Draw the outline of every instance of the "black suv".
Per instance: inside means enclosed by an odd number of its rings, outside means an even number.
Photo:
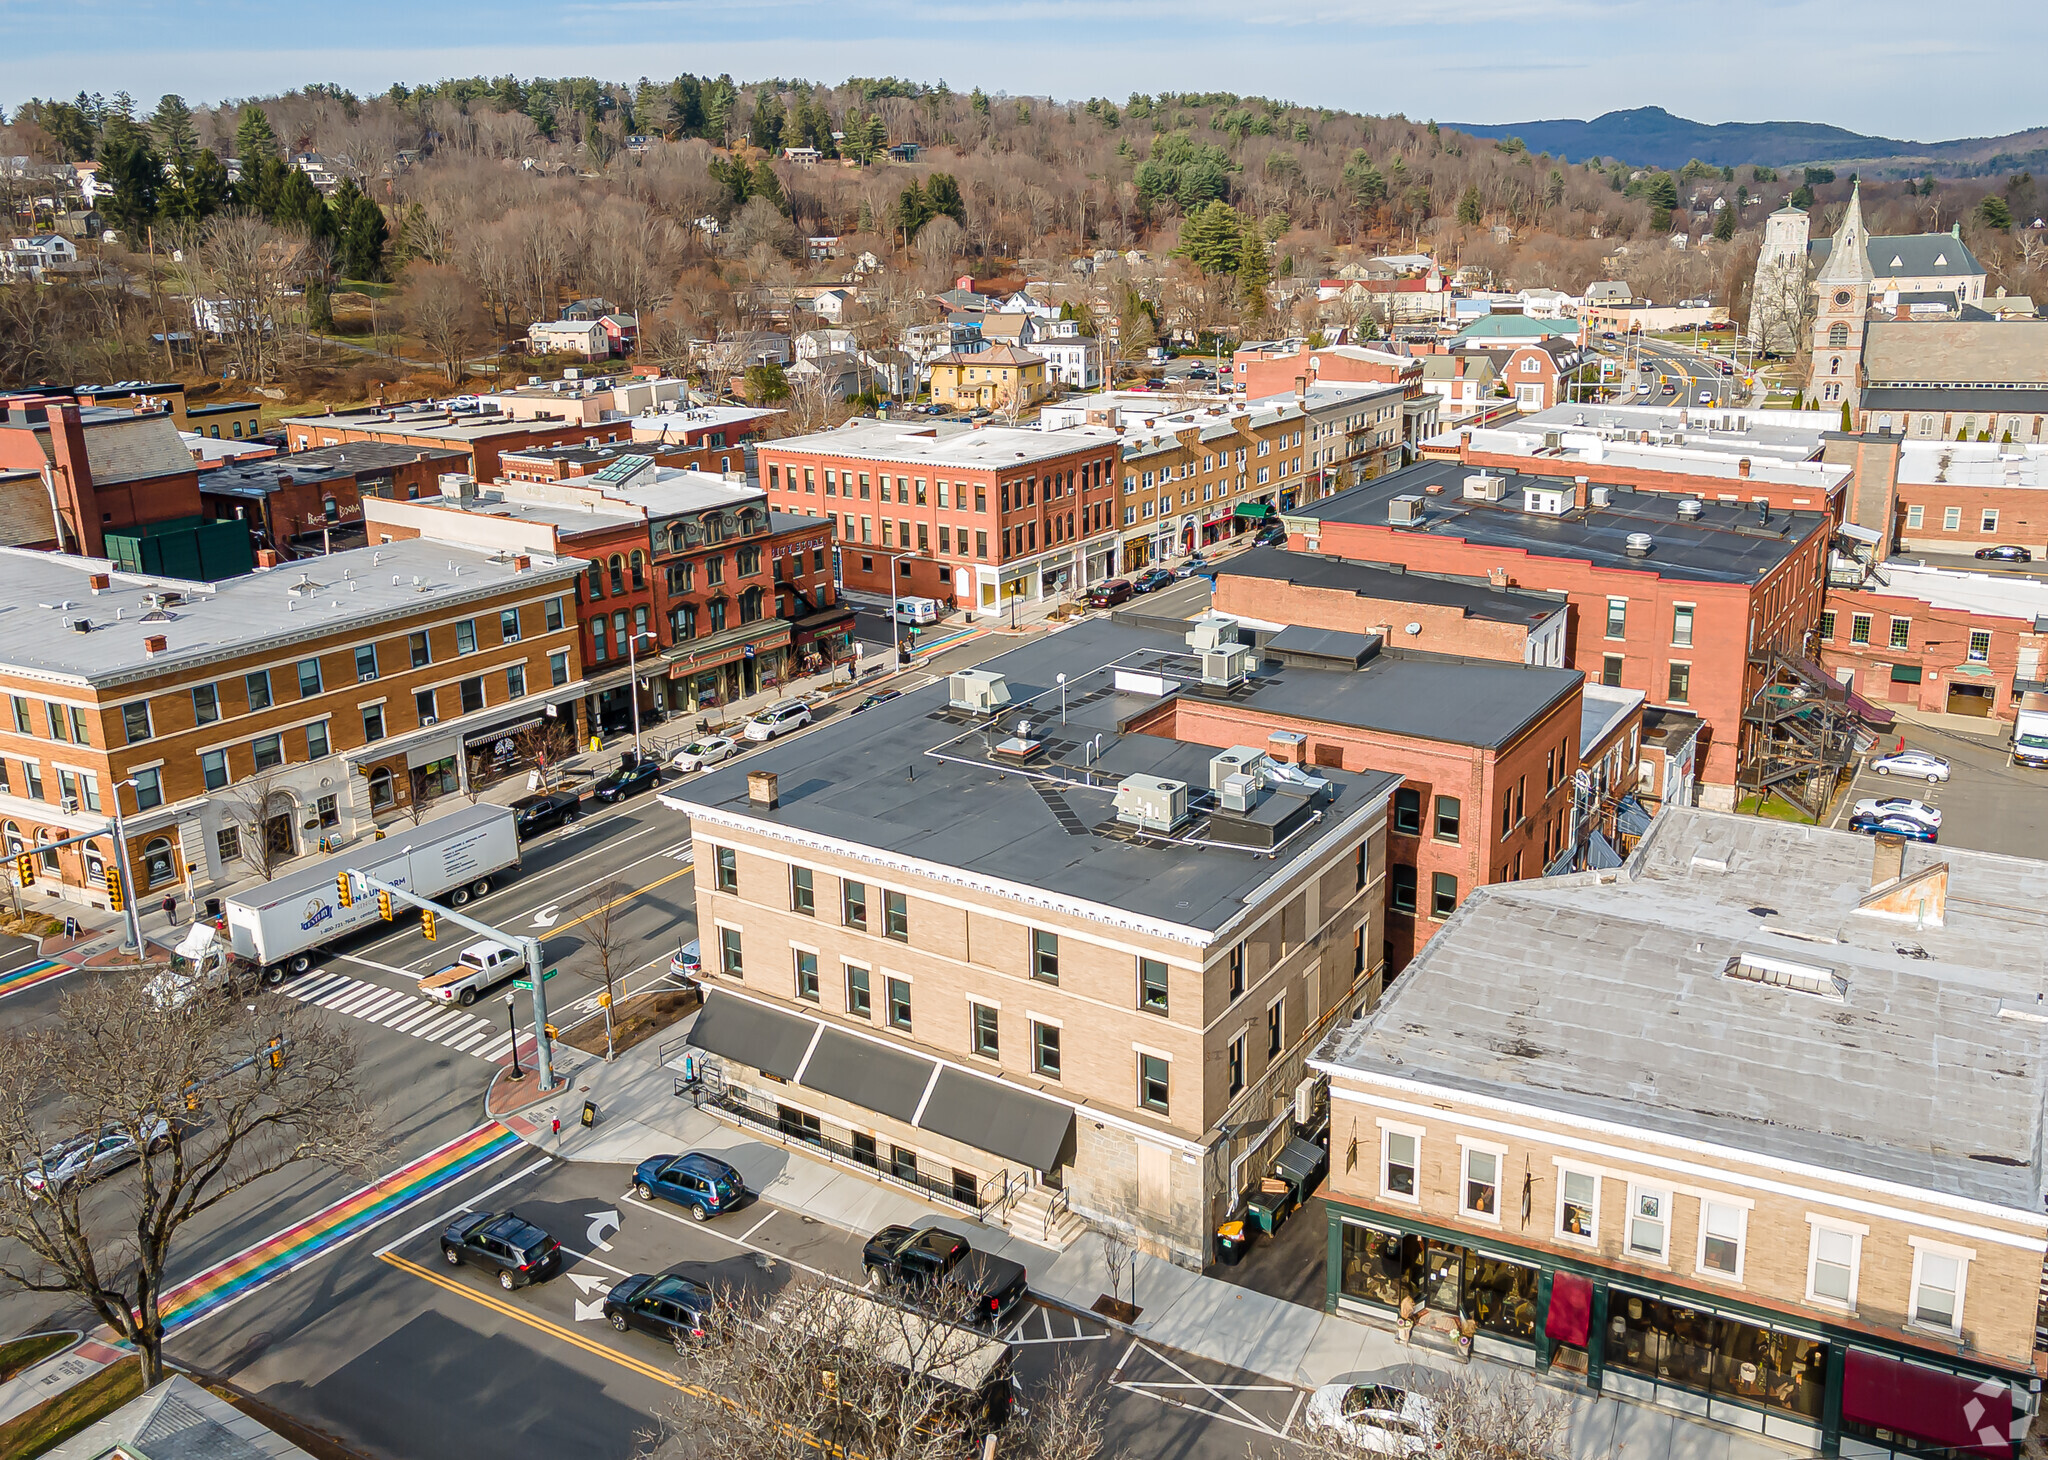
[[[604,1316],[620,1333],[634,1327],[668,1340],[682,1353],[691,1343],[702,1341],[713,1302],[711,1293],[701,1285],[680,1276],[637,1274],[621,1280],[608,1291],[603,1304]]]
[[[561,1248],[554,1238],[510,1211],[502,1216],[483,1211],[460,1216],[444,1230],[440,1241],[444,1257],[450,1266],[473,1265],[496,1271],[500,1286],[508,1290],[550,1277],[561,1265]]]
[[[596,782],[593,792],[599,801],[608,803],[622,800],[659,783],[660,767],[658,760],[648,758],[635,763],[625,762]]]
[[[577,821],[581,813],[580,795],[572,789],[523,797],[512,804],[518,838],[525,840],[556,827]]]
[[[998,1324],[1027,1294],[1027,1270],[1014,1261],[974,1249],[964,1238],[934,1226],[915,1228],[893,1224],[876,1232],[864,1245],[863,1262],[871,1286],[892,1289],[914,1300],[941,1283],[960,1285],[972,1298],[978,1320]]]

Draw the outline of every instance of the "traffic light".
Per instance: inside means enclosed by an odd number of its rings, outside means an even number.
[[[435,911],[431,908],[422,910],[421,921],[421,930],[425,938],[431,941],[437,939],[437,920]]]
[[[117,912],[122,911],[124,906],[124,898],[120,875],[118,869],[109,869],[106,883],[109,910]]]
[[[389,892],[379,890],[378,895],[378,905],[380,914],[383,920],[388,921],[393,920],[394,914],[392,898]]]
[[[19,883],[24,888],[33,884],[36,879],[35,856],[29,853],[23,853],[17,856],[16,869]]]
[[[337,875],[337,897],[339,905],[343,908],[352,908],[353,898],[352,879],[346,871]]]

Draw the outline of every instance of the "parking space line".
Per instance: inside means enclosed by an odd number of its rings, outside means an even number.
[[[744,1233],[739,1240],[745,1242],[752,1238],[776,1213],[772,1209]]]
[[[653,1202],[641,1202],[630,1190],[619,1198],[622,1211],[629,1209],[625,1204],[631,1201],[630,1209],[662,1217],[747,1250],[761,1252],[775,1260],[829,1282],[846,1286],[846,1280],[781,1254],[757,1246],[718,1230],[707,1222],[698,1222],[678,1214],[669,1212]]]

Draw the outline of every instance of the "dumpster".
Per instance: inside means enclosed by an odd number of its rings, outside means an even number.
[[[1246,1221],[1240,1217],[1223,1223],[1217,1230],[1216,1237],[1217,1260],[1223,1266],[1236,1266],[1241,1260],[1251,1241]]]
[[[1262,1179],[1249,1197],[1247,1204],[1248,1219],[1260,1230],[1270,1235],[1280,1227],[1295,1205],[1295,1192],[1287,1180],[1277,1177],[1268,1177]]]
[[[1296,1136],[1289,1140],[1277,1155],[1273,1165],[1273,1175],[1289,1182],[1298,1205],[1326,1172],[1328,1156],[1324,1147]]]

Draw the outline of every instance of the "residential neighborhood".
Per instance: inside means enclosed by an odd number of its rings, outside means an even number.
[[[1558,97],[1539,44],[1555,20],[1437,18],[1429,61],[1409,66],[1408,23],[1092,16],[1055,86],[1014,16],[979,17],[973,45],[864,16],[880,74],[804,4],[748,20],[759,79],[496,76],[398,81],[381,35],[309,86],[231,36],[232,101],[164,41],[148,105],[20,19],[58,93],[0,109],[0,1112],[0,1456],[111,1460],[481,1460],[533,1456],[1585,1460],[2028,1460],[2048,1444],[2048,1098],[2039,909],[2048,893],[2048,436],[2048,226],[2034,119],[1909,72],[1866,36],[1835,43],[1911,107],[1918,143],[1812,122],[1686,120],[1761,113],[1743,79],[1642,61],[1635,15],[1598,43],[1603,101]],[[1226,65],[1291,61],[1299,103],[1222,91],[1066,97],[1090,66],[1173,68],[1196,36]],[[592,11],[560,52],[600,73],[667,52]],[[442,71],[486,64],[459,6],[405,39]],[[1300,68],[1375,46],[1384,98]],[[1905,130],[1819,88],[1802,107]]]

